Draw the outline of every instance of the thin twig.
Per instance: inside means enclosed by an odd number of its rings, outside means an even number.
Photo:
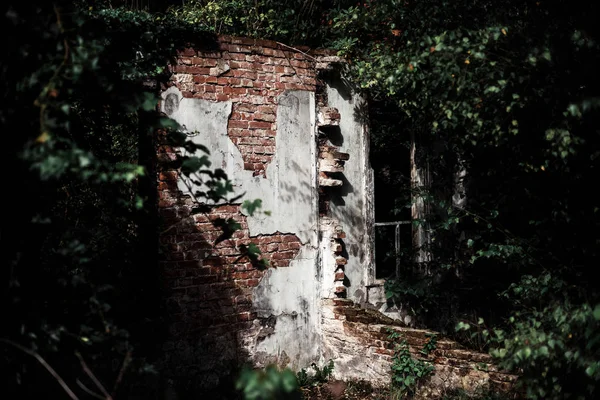
[[[28,349],[17,343],[11,340],[4,338],[0,338],[0,342],[3,342],[8,344],[37,359],[56,380],[65,391],[72,400],[78,400],[78,398],[72,390],[68,386],[66,383],[58,374],[38,353]]]
[[[297,70],[296,67],[293,66],[291,62],[291,58],[289,57],[284,53],[284,57],[285,57],[289,65],[294,71],[295,76],[299,79],[302,85],[306,87],[308,86],[304,81],[304,80]],[[316,59],[299,50],[289,46],[282,44],[284,43],[276,42],[281,45],[288,47],[301,53],[316,60]]]
[[[318,59],[296,48],[285,44],[280,42],[275,42],[278,44],[287,48],[298,52],[312,59],[313,60],[318,62]]]
[[[122,380],[124,373],[131,359],[131,351],[128,351],[124,359],[123,363],[116,380],[112,390],[113,397],[116,393],[117,389],[119,385]]]
[[[525,254],[530,260],[534,262],[541,267],[545,271],[549,270],[536,258],[528,251],[525,249],[525,245],[531,249],[538,251],[540,251],[531,245],[502,227],[496,226],[490,221],[484,217],[477,214],[469,211],[465,208],[459,208],[455,206],[451,206],[475,218],[478,218],[492,226],[495,230],[506,235],[510,239],[516,242],[520,245],[522,244],[518,242],[525,242],[522,247]],[[552,257],[559,262],[561,261],[555,256]]]
[[[105,400],[106,399],[102,396],[94,392],[88,388],[78,379],[76,379],[76,382],[79,387],[88,394],[96,398],[101,400]]]
[[[81,364],[84,371],[97,387],[104,395],[106,400],[113,400],[112,396],[111,396],[100,382],[95,376],[89,368],[83,359],[83,358],[79,352],[75,352],[76,355],[80,361]]]

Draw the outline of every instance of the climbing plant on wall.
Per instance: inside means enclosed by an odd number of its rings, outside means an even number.
[[[385,102],[389,122],[373,132],[374,152],[391,155],[415,138],[421,149],[415,156],[419,166],[428,165],[432,183],[404,196],[401,207],[417,194],[425,198],[431,211],[427,218],[432,240],[427,245],[434,256],[426,275],[412,274],[411,264],[388,293],[440,313],[444,304],[446,317],[421,321],[445,321],[436,327],[451,333],[456,319],[481,316],[490,329],[477,329],[504,367],[523,372],[523,381],[531,398],[593,397],[598,378],[598,293],[594,278],[597,253],[598,203],[591,191],[597,178],[598,159],[599,55],[595,2],[492,1],[380,1],[252,2],[240,1],[190,1],[161,15],[117,9],[111,2],[10,2],[3,16],[12,33],[2,65],[3,103],[0,116],[11,152],[4,158],[10,166],[5,187],[10,191],[12,223],[2,227],[8,291],[4,303],[13,316],[2,327],[4,358],[13,371],[3,377],[13,384],[32,381],[33,364],[24,364],[17,344],[60,364],[61,375],[81,364],[73,349],[96,370],[104,382],[122,382],[121,367],[132,363],[130,338],[140,338],[149,329],[144,311],[132,322],[130,313],[153,303],[150,289],[136,280],[136,269],[148,261],[142,250],[150,237],[152,203],[150,149],[144,146],[150,130],[159,127],[177,129],[167,120],[155,119],[157,81],[167,73],[166,62],[179,45],[191,42],[209,47],[212,41],[203,31],[277,39],[283,42],[333,46],[349,59],[348,74],[371,99],[372,109]],[[465,171],[466,203],[458,208],[451,198],[459,171]],[[80,383],[99,391],[89,380]],[[127,320],[127,331],[116,322]],[[394,172],[393,161],[383,166]]]
[[[382,1],[314,3],[324,17],[313,21],[318,43],[335,47],[349,60],[348,71],[353,81],[369,95],[372,109],[385,102],[391,110],[373,133],[374,154],[396,155],[414,139],[418,145],[415,157],[418,168],[428,168],[430,184],[404,196],[398,207],[409,206],[416,196],[424,199],[431,211],[426,219],[432,241],[424,245],[434,256],[427,268],[429,274],[415,274],[415,265],[406,264],[399,281],[388,285],[389,295],[411,302],[427,324],[427,310],[436,310],[433,326],[450,334],[459,317],[477,321],[482,316],[488,325],[495,326],[503,339],[492,345],[503,366],[521,372],[530,397],[566,397],[589,396],[596,380],[595,318],[592,311],[600,300],[592,277],[598,257],[594,233],[598,229],[597,200],[586,193],[597,179],[599,85],[596,71],[599,64],[598,34],[593,16],[597,14],[597,6],[588,2],[509,1],[501,4],[485,1],[413,1]],[[273,14],[273,30],[253,28],[267,27],[248,14],[249,25],[227,19],[213,29],[292,40],[301,36]],[[200,1],[180,12],[202,15],[219,12]],[[467,200],[459,205],[451,198],[458,184],[463,185]],[[394,155],[382,167],[394,172]],[[574,338],[585,338],[586,348],[579,348]],[[556,334],[569,349],[556,347]],[[261,3],[259,15],[275,3]],[[480,337],[478,343],[491,343]]]
[[[434,256],[426,274],[416,277],[428,284],[416,286],[408,274],[389,286],[389,295],[412,300],[436,311],[435,320],[448,321],[448,332],[457,318],[478,314],[494,327],[505,326],[493,346],[502,366],[524,373],[522,380],[530,398],[571,398],[591,396],[598,378],[595,374],[598,351],[595,346],[597,321],[592,312],[600,299],[591,279],[598,254],[592,237],[598,226],[597,199],[584,193],[597,178],[599,85],[595,70],[599,64],[598,34],[590,17],[596,9],[586,2],[508,2],[499,7],[491,2],[365,2],[345,9],[333,19],[333,30],[338,33],[338,46],[351,60],[350,69],[355,81],[377,98],[396,102],[399,131],[380,146],[400,146],[414,138],[422,150],[415,155],[418,168],[428,168],[432,185],[418,189],[431,210],[427,220],[432,239],[427,248]],[[466,203],[458,207],[452,197],[459,171],[465,171]],[[448,319],[440,319],[437,304],[451,305]],[[576,337],[587,344],[580,349]]]
[[[168,129],[175,144],[197,154],[178,161],[184,175],[199,172],[211,191],[204,196],[215,202],[233,194],[226,175],[212,169],[202,156],[202,148],[186,141],[184,135],[177,135],[178,124],[156,112],[161,81],[168,76],[167,65],[178,49],[194,40],[196,45],[210,48],[215,42],[201,30],[184,22],[140,12],[100,7],[105,3],[59,1],[10,3],[3,16],[13,39],[6,46],[8,57],[2,64],[3,104],[0,119],[7,135],[7,164],[11,171],[5,182],[13,194],[10,216],[2,226],[3,262],[5,272],[3,306],[7,310],[0,333],[5,390],[28,397],[44,396],[77,398],[90,395],[107,399],[112,396],[129,397],[143,375],[155,372],[151,363],[156,354],[156,343],[161,333],[161,304],[156,301],[159,290],[156,264],[158,249],[156,206],[155,131]],[[249,201],[247,209],[260,205]],[[222,225],[234,230],[226,220]]]

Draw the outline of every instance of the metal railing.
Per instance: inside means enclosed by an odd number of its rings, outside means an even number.
[[[396,266],[395,264],[396,270],[396,275],[400,274],[399,273],[400,267],[400,256],[399,258],[401,247],[400,235],[401,229],[401,225],[410,225],[412,221],[395,221],[391,222],[377,222],[374,224],[375,228],[385,226],[395,226],[394,243],[395,254]],[[377,265],[375,262],[375,278],[377,275]],[[375,234],[375,241],[376,239],[376,232]]]

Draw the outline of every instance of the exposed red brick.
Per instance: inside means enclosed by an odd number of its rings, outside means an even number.
[[[210,71],[210,69],[206,67],[202,67],[195,65],[190,65],[192,66],[187,66],[185,67],[183,72],[185,72],[191,74],[204,75],[208,75]]]
[[[182,342],[197,343],[198,338],[209,332],[211,337],[226,336],[235,344],[237,334],[243,335],[255,327],[257,315],[253,305],[253,294],[266,272],[256,268],[242,250],[242,245],[256,244],[273,268],[288,268],[303,245],[296,235],[277,232],[271,235],[250,236],[246,217],[241,213],[238,205],[212,207],[202,213],[192,215],[192,199],[180,195],[177,185],[178,171],[161,170],[158,176],[158,183],[160,215],[165,227],[173,227],[159,237],[163,252],[159,261],[163,277],[166,307],[170,320],[169,331],[173,339],[168,345],[172,349],[179,349]],[[272,161],[277,145],[277,100],[284,90],[316,90],[314,61],[301,53],[283,47],[276,42],[224,36],[218,38],[219,48],[215,51],[201,51],[190,46],[179,53],[179,60],[168,68],[174,73],[192,75],[171,80],[168,85],[177,85],[184,98],[196,98],[211,101],[232,101],[232,109],[226,133],[242,154],[244,168],[256,176],[265,176],[267,168]],[[215,244],[222,232],[214,225],[218,218],[235,220],[243,227],[230,238]],[[174,149],[159,145],[158,152],[165,168],[176,155]],[[217,76],[210,76],[211,69],[222,66],[223,61],[229,66],[229,70]]]
[[[283,90],[316,90],[314,62],[303,54],[289,49],[283,50],[277,42],[221,36],[219,40],[221,52],[197,52],[190,47],[181,51],[177,65],[171,66],[173,72],[191,74],[195,87],[185,83],[174,82],[182,91],[184,97],[192,97],[212,101],[234,101],[234,108],[228,128],[228,132],[231,137],[255,136],[260,137],[275,137],[274,124],[276,117],[277,98]],[[244,147],[244,142],[234,141],[239,148],[244,160],[244,169],[253,170],[255,175],[264,175],[267,166],[271,161],[275,151],[273,143],[252,143],[252,147]],[[210,68],[216,67],[218,57],[228,63],[230,70],[219,76],[210,76]],[[254,115],[243,115],[238,112],[255,112],[258,108],[259,113]],[[244,131],[249,128],[255,132]],[[262,157],[254,157],[257,153]]]
[[[207,212],[190,217],[193,224],[193,232],[183,235],[163,235],[160,240],[163,245],[163,257],[167,262],[161,262],[163,278],[169,293],[167,299],[174,302],[182,313],[179,318],[183,321],[188,321],[202,329],[212,329],[220,324],[251,321],[257,317],[252,310],[252,303],[250,295],[242,295],[243,291],[258,286],[265,272],[256,269],[242,253],[240,245],[252,242],[257,244],[262,253],[276,255],[275,267],[287,267],[292,259],[297,255],[301,244],[296,235],[276,233],[272,235],[261,235],[250,238],[245,215],[241,214],[239,205],[222,205],[213,207]],[[218,218],[227,219],[231,218],[241,222],[242,230],[236,233],[239,239],[229,239],[214,246],[214,242],[221,234],[214,224]],[[161,217],[175,219],[183,215],[190,215],[189,210],[183,211],[173,208],[166,208],[161,211]],[[216,302],[214,307],[209,307],[191,312],[197,298],[205,302]],[[281,252],[272,252],[278,250],[269,245],[283,242],[289,243],[288,250]],[[165,171],[158,175],[160,179],[173,179],[177,174],[173,171]],[[172,198],[177,202],[177,193],[165,191],[163,196]],[[235,325],[238,329],[243,329],[246,325]],[[225,308],[230,309],[233,313],[225,313]]]
[[[159,181],[176,181],[178,178],[178,173],[175,171],[164,171],[159,174]]]

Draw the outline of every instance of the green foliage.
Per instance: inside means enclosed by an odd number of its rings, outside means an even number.
[[[520,375],[519,385],[526,391],[528,398],[539,399],[573,399],[594,397],[600,375],[598,371],[600,356],[600,336],[598,332],[600,317],[600,307],[587,304],[573,306],[568,299],[561,298],[569,292],[550,276],[546,275],[539,280],[526,275],[519,283],[512,285],[506,295],[515,300],[522,308],[512,313],[508,319],[508,326],[504,329],[485,327],[483,320],[478,320],[478,330],[471,324],[460,322],[456,330],[471,331],[473,336],[480,335],[490,344],[492,354],[500,366],[512,371],[518,371]],[[564,378],[567,373],[568,379]]]
[[[252,216],[254,215],[256,211],[262,207],[262,200],[258,199],[256,199],[252,201],[248,200],[245,200],[242,204],[242,209],[248,213],[248,215]]]
[[[471,323],[472,332],[465,340],[482,348],[494,347],[496,355],[504,355],[502,366],[523,375],[522,381],[530,398],[592,398],[595,385],[594,363],[598,356],[593,336],[593,307],[600,299],[593,274],[598,260],[597,246],[587,232],[598,231],[598,200],[585,192],[599,178],[595,171],[599,152],[597,99],[600,92],[596,75],[600,63],[597,31],[589,15],[598,8],[586,2],[508,2],[499,7],[491,1],[399,2],[363,2],[345,8],[333,18],[332,34],[337,36],[337,49],[351,59],[348,71],[356,83],[370,93],[371,107],[397,108],[391,130],[379,122],[373,131],[374,159],[394,160],[394,156],[416,142],[415,164],[427,172],[432,183],[415,189],[396,204],[396,210],[420,200],[430,212],[425,221],[417,221],[433,239],[422,248],[434,256],[426,266],[403,260],[398,281],[385,284],[389,297],[411,306],[422,323],[432,322],[434,327],[445,330],[463,315],[482,315],[489,324]],[[460,171],[465,173],[460,183],[466,191],[466,203],[458,208],[452,198]],[[575,347],[554,351],[538,340],[556,336]],[[378,162],[383,171],[401,171],[401,166],[394,161]],[[589,345],[575,344],[568,336],[570,330]],[[534,349],[526,343],[536,343],[542,354],[532,356]],[[501,342],[490,342],[500,331],[504,336]],[[386,179],[389,184],[400,185],[401,179]]]
[[[7,164],[12,168],[5,185],[21,197],[11,206],[14,217],[2,227],[3,263],[7,271],[5,305],[11,308],[0,329],[5,390],[27,397],[61,397],[71,389],[78,396],[103,393],[106,388],[124,398],[142,374],[154,373],[151,363],[155,346],[146,339],[148,330],[160,335],[160,321],[157,279],[157,231],[154,132],[158,129],[177,129],[177,123],[157,115],[158,82],[167,76],[167,65],[177,49],[189,43],[190,39],[201,40],[208,38],[191,25],[160,16],[114,9],[98,9],[83,2],[58,1],[18,3],[10,2],[3,18],[12,38],[6,50],[12,55],[2,64],[3,105],[0,112],[3,130],[13,133],[7,137]],[[222,199],[232,193],[223,171],[210,171],[206,158],[191,156],[180,161],[185,174],[206,170],[201,179],[209,188],[204,198]],[[202,150],[184,139],[179,142],[188,151]],[[50,365],[61,379],[54,380],[42,366]],[[228,230],[237,228],[228,222]]]
[[[434,306],[438,296],[431,291],[432,282],[431,278],[418,272],[408,271],[403,271],[402,279],[392,279],[386,280],[384,284],[386,297],[393,300],[406,302],[410,306],[410,310],[413,315],[419,315],[423,313],[427,313],[430,309],[430,307]]]
[[[600,224],[598,198],[588,193],[598,179],[600,87],[596,76],[600,62],[596,15],[598,4],[586,1],[526,2],[509,0],[500,6],[493,1],[342,1],[286,2],[275,0],[196,1],[162,14],[126,11],[101,2],[11,2],[3,16],[12,38],[6,45],[7,60],[1,65],[3,96],[0,119],[7,136],[7,165],[11,166],[5,185],[17,198],[10,211],[15,221],[2,230],[11,306],[16,316],[2,325],[2,337],[68,367],[80,364],[74,355],[78,350],[106,382],[116,381],[121,365],[141,369],[131,357],[132,343],[152,329],[154,298],[140,291],[136,276],[152,277],[147,267],[140,274],[137,266],[150,266],[155,258],[146,251],[152,242],[153,204],[151,149],[143,148],[151,132],[158,127],[177,131],[175,122],[152,116],[158,100],[155,83],[167,75],[166,63],[179,46],[215,44],[202,30],[315,45],[333,45],[350,60],[346,74],[369,96],[372,125],[372,160],[389,195],[389,218],[405,215],[413,202],[422,200],[430,212],[426,219],[413,222],[429,231],[432,240],[422,248],[403,252],[399,280],[386,285],[389,297],[409,304],[421,322],[446,331],[462,316],[481,316],[482,320],[460,326],[462,337],[481,348],[491,347],[504,367],[523,374],[522,382],[530,398],[594,398],[598,375],[597,325],[600,299],[594,273],[599,257],[595,235]],[[232,186],[222,170],[211,170],[205,149],[172,132],[169,137],[188,153],[175,166],[202,188],[193,195],[212,203],[230,199]],[[12,382],[20,381],[32,391],[37,378],[13,351],[6,353]],[[408,158],[412,142],[418,143],[413,160],[430,174],[431,185],[411,188],[408,167],[400,161]],[[428,368],[412,363],[403,347],[395,361],[414,377]],[[451,196],[459,172],[467,172],[460,182],[468,195],[464,206],[457,207]],[[426,250],[435,256],[427,266],[411,263],[413,250]],[[256,245],[242,249],[255,265],[267,267]],[[223,241],[239,227],[234,220],[223,220]],[[242,207],[251,215],[260,203],[248,201]],[[401,377],[400,385],[408,393],[411,382]]]
[[[437,335],[435,334],[431,334],[427,333],[425,337],[429,337],[429,340],[419,352],[425,357],[431,354],[437,347]]]
[[[585,399],[595,397],[600,377],[600,345],[599,320],[594,316],[592,307],[586,304],[575,306],[565,302],[552,305],[527,312],[516,312],[510,317],[511,322],[507,331],[494,331],[494,340],[499,342],[497,348],[492,349],[491,354],[499,359],[499,365],[509,370],[522,371],[520,383],[525,389],[528,397],[534,399]],[[565,373],[568,374],[568,380],[564,379]]]
[[[504,400],[510,398],[506,396],[506,395],[486,386],[482,386],[477,388],[474,393],[469,393],[462,389],[455,389],[447,391],[443,394],[442,400]]]
[[[388,338],[395,342],[395,352],[392,358],[392,388],[396,389],[401,396],[413,396],[416,392],[418,388],[433,372],[435,368],[432,364],[420,359],[414,358],[410,353],[408,344],[405,339],[402,339],[402,335],[396,331],[390,329]],[[419,352],[425,357],[435,350],[437,339],[435,335],[431,335],[429,340]]]
[[[243,244],[239,246],[239,248],[242,254],[239,258],[247,257],[250,261],[253,266],[260,270],[264,270],[270,266],[269,260],[260,257],[262,253],[260,249],[257,245],[253,243],[249,243],[248,245]]]
[[[280,370],[275,366],[271,365],[262,370],[254,370],[250,368],[244,368],[236,382],[236,389],[242,392],[245,400],[256,400],[297,399],[301,398],[298,388],[298,384],[294,373],[288,369]]]
[[[168,12],[178,19],[199,26],[208,31],[220,34],[232,34],[240,36],[285,40],[286,42],[306,44],[314,42],[321,42],[327,38],[327,14],[335,7],[336,1],[333,5],[328,2],[321,0],[310,2],[302,1],[262,0],[258,1],[250,0],[227,0],[221,1],[195,0],[184,3],[182,7],[172,7]]]
[[[300,387],[305,387],[319,385],[327,382],[331,376],[333,372],[334,368],[334,364],[333,360],[329,360],[329,362],[321,367],[314,363],[310,364],[313,372],[308,371],[304,368],[297,372],[297,381]]]
[[[246,213],[251,216],[262,214],[266,216],[270,216],[272,211],[268,210],[259,211],[262,207],[262,199],[256,199],[254,200],[245,200],[242,202],[241,209]]]

